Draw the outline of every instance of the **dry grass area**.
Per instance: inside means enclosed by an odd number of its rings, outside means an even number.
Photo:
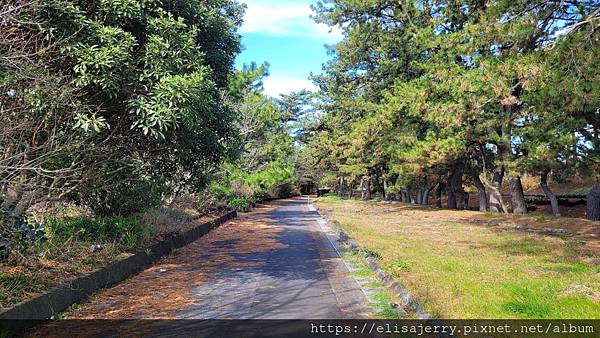
[[[46,241],[30,245],[25,251],[14,251],[6,261],[0,262],[0,309],[7,308],[19,302],[33,297],[65,282],[92,272],[111,263],[131,255],[130,251],[117,242],[107,242],[93,243],[80,241],[73,237],[69,238],[50,238]],[[183,232],[215,218],[216,214],[203,217],[190,221],[188,220],[199,215],[197,211],[190,210],[162,208],[145,213],[142,217],[143,221],[154,229],[154,235],[143,239],[138,248],[142,249],[151,245],[174,233]],[[96,251],[90,249],[95,244],[100,244],[102,248]]]
[[[112,243],[105,243],[102,250],[94,253],[90,252],[90,244],[78,242],[72,239],[65,242],[51,240],[41,248],[35,250],[34,255],[30,257],[13,255],[12,259],[0,264],[0,308],[6,308],[19,302],[33,297],[47,290],[64,282],[92,272],[100,267],[105,266],[116,260],[124,258],[131,254],[119,250],[117,246]]]
[[[270,219],[264,215],[274,206],[261,206],[251,213],[241,214],[238,218],[228,222],[187,246],[177,250],[145,271],[114,287],[100,292],[69,315],[69,319],[126,319],[137,318],[168,319],[175,318],[176,312],[199,300],[190,296],[192,288],[210,281],[211,277],[218,269],[239,267],[242,263],[235,261],[233,254],[265,252],[285,247],[276,240],[279,229],[267,226]]]
[[[319,199],[317,206],[339,224],[353,238],[380,259],[382,266],[408,288],[433,316],[448,318],[600,318],[600,255],[595,244],[582,245],[576,238],[549,236],[512,231],[499,227],[477,225],[459,220],[466,219],[497,220],[501,222],[524,222],[533,227],[562,227],[592,235],[598,235],[598,225],[581,220],[557,219],[538,220],[529,216],[516,218],[509,216],[484,214],[480,212],[440,210],[416,207],[410,205],[342,200],[332,197]],[[586,237],[589,242],[597,241],[597,237]]]
[[[525,215],[521,215],[494,213],[465,210],[459,210],[439,209],[431,207],[417,205],[397,203],[377,202],[377,207],[382,213],[399,212],[403,215],[409,216],[420,219],[424,219],[432,221],[444,221],[473,222],[505,224],[515,226],[520,226],[535,229],[562,229],[574,234],[573,239],[580,241],[584,241],[584,248],[597,254],[600,255],[600,228],[599,223],[579,218],[557,217],[545,214],[536,213],[532,213]]]

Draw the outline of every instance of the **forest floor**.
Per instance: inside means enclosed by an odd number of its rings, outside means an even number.
[[[467,211],[444,210],[397,203],[345,200],[334,197],[322,197],[315,204],[331,219],[338,222],[343,230],[380,260],[382,266],[410,291],[429,313],[440,318],[600,318],[600,232],[598,224],[581,219],[559,218],[542,215],[513,216]],[[538,230],[542,233],[531,233]]]

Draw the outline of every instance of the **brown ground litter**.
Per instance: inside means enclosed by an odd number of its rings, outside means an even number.
[[[271,220],[264,215],[274,206],[261,206],[253,212],[240,215],[238,219],[232,220],[187,246],[177,250],[145,271],[114,287],[97,294],[70,315],[71,319],[116,319],[139,318],[164,319],[175,318],[175,312],[190,305],[197,300],[190,297],[190,292],[193,287],[209,282],[212,274],[224,264],[228,267],[233,268],[243,265],[259,264],[235,262],[233,254],[264,252],[285,247],[275,239],[279,229],[266,226]]]

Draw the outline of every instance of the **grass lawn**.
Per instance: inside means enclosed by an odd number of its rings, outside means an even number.
[[[323,197],[316,202],[318,208],[340,223],[341,227],[362,246],[378,255],[383,267],[409,289],[415,298],[434,316],[440,318],[593,318],[600,319],[600,254],[584,249],[580,243],[572,239],[500,230],[490,227],[446,221],[441,217],[435,217],[435,211],[428,209],[421,212],[411,206],[399,204],[393,206],[384,203],[344,200],[333,197]]]

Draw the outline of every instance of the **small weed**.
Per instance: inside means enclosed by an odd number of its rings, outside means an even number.
[[[371,298],[373,301],[373,305],[376,310],[376,314],[379,318],[390,319],[395,319],[400,318],[399,312],[391,304],[391,297],[387,294],[383,292],[372,294]]]
[[[366,256],[368,257],[372,257],[378,260],[379,260],[383,257],[379,253],[373,250],[366,249],[365,252]]]
[[[77,304],[73,304],[66,309],[66,310],[61,313],[55,315],[51,317],[51,320],[64,320],[69,318],[69,317],[72,313],[73,312],[81,308],[82,306],[81,304],[75,303]]]
[[[352,272],[353,275],[359,277],[365,277],[370,276],[373,274],[371,270],[367,267],[362,267]]]
[[[386,265],[385,268],[392,271],[393,273],[406,272],[410,271],[410,267],[408,263],[403,261],[399,261],[397,262],[391,263]]]
[[[369,282],[362,285],[362,286],[366,288],[376,288],[383,287],[384,285],[384,283],[379,281],[371,281]]]

